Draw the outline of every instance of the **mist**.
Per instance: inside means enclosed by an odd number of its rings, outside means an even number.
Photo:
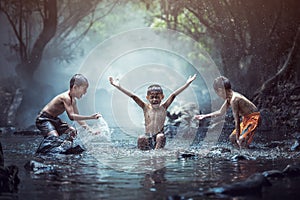
[[[142,110],[130,99],[122,94],[109,84],[108,77],[112,76],[119,79],[122,85],[136,94],[145,101],[146,89],[150,84],[157,83],[163,87],[166,99],[171,92],[183,85],[190,75],[197,74],[197,78],[189,88],[177,97],[170,108],[171,109],[175,106],[182,106],[187,103],[193,102],[199,105],[199,109],[210,111],[211,98],[217,98],[209,89],[212,81],[219,73],[213,61],[203,49],[195,49],[193,40],[185,35],[170,30],[162,31],[151,29],[146,21],[147,13],[137,10],[130,3],[122,5],[117,5],[111,13],[101,20],[105,27],[105,34],[100,34],[92,28],[76,49],[69,50],[75,55],[69,60],[62,60],[52,56],[55,49],[50,43],[44,54],[40,65],[34,76],[36,85],[40,85],[38,91],[32,91],[32,97],[29,104],[22,114],[22,119],[18,121],[18,126],[27,127],[34,124],[36,115],[54,96],[69,89],[69,80],[75,73],[82,73],[89,79],[90,85],[87,95],[78,101],[79,112],[88,115],[99,111],[111,126],[131,126],[140,130],[143,126]],[[6,71],[1,76],[14,76],[14,69],[17,59],[10,59],[10,54],[6,48],[1,49],[1,70]],[[1,44],[10,38],[10,31],[1,30]],[[192,51],[202,54],[202,59],[194,60],[187,55]],[[70,122],[65,113],[61,118]]]
[[[189,76],[197,73],[197,79],[182,94],[178,95],[170,108],[181,107],[194,102],[203,111],[210,111],[211,107],[211,98],[216,99],[216,94],[210,89],[214,78],[220,74],[217,68],[213,61],[203,49],[196,49],[197,53],[202,55],[200,59],[193,59],[189,57],[189,53],[194,46],[195,41],[180,33],[169,30],[159,30],[148,28],[141,28],[127,31],[114,36],[100,44],[89,54],[81,67],[80,72],[84,72],[91,82],[90,92],[84,100],[80,102],[80,108],[87,113],[94,112],[100,112],[111,126],[123,127],[128,132],[133,129],[137,131],[143,131],[143,111],[136,105],[134,101],[109,84],[108,77],[111,76],[115,79],[118,79],[121,85],[134,93],[146,102],[146,90],[149,85],[154,84],[160,84],[164,90],[165,100],[174,91],[185,83]],[[221,104],[214,104],[215,108]]]

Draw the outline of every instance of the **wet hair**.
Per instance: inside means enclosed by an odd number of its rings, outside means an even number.
[[[147,95],[148,95],[153,92],[159,93],[163,94],[163,91],[160,85],[156,84],[152,85],[150,85],[147,90]]]
[[[227,90],[231,89],[231,84],[228,78],[227,78],[223,76],[220,76],[218,77],[214,80],[213,87],[216,91],[219,88]]]
[[[85,77],[81,74],[76,74],[71,78],[70,83],[70,89],[75,85],[80,86],[84,85],[88,85],[88,81],[86,77]]]

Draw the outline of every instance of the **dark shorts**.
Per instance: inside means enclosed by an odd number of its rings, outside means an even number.
[[[47,136],[48,133],[55,130],[57,131],[59,135],[65,134],[67,130],[70,129],[70,126],[65,122],[60,119],[61,118],[51,116],[51,115],[45,112],[43,112],[39,114],[36,119],[36,127],[41,131],[44,136]]]
[[[155,135],[151,136],[153,137],[148,137],[148,142],[151,149],[154,149],[156,145],[156,138],[157,134]]]

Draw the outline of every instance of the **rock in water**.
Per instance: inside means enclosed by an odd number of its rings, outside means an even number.
[[[231,157],[232,162],[233,161],[246,160],[250,160],[250,158],[245,155],[235,155]]]
[[[292,144],[291,151],[295,151],[300,149],[300,145],[298,140],[297,139],[293,145]]]
[[[44,139],[39,146],[36,152],[38,154],[53,154],[57,153],[64,154],[79,154],[83,152],[85,150],[78,145],[74,147],[73,144],[73,142],[64,138],[60,136],[60,137],[53,136],[49,136],[45,138]]]
[[[268,170],[270,171],[265,171],[261,174],[264,175],[266,177],[275,178],[279,178],[284,177],[284,175],[282,171],[278,170]]]
[[[294,164],[296,165],[287,165],[287,167],[282,171],[284,175],[289,176],[300,176],[300,165],[298,164]]]
[[[58,173],[55,167],[52,165],[45,164],[34,160],[31,160],[27,162],[24,166],[24,167],[26,170],[34,172],[34,174],[53,174],[57,175]]]
[[[267,178],[260,173],[255,173],[246,179],[246,180],[226,185],[223,186],[210,189],[209,191],[204,194],[208,195],[217,194],[238,195],[239,195],[260,194],[263,186],[267,186],[271,185]]]

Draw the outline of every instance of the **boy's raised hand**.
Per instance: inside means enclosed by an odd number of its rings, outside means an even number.
[[[119,81],[117,80],[116,82],[113,78],[113,77],[110,76],[109,79],[110,83],[114,86],[119,86]]]
[[[187,81],[188,85],[189,84],[196,79],[196,74],[192,75],[194,76],[189,76],[188,80]]]

